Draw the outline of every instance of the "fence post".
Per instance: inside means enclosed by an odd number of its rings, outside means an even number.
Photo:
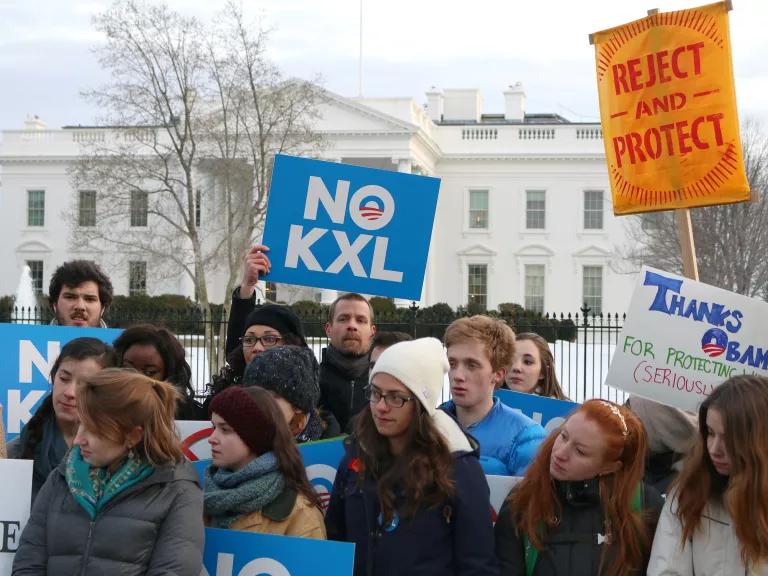
[[[587,365],[588,351],[587,346],[589,322],[588,319],[588,315],[591,310],[586,301],[580,310],[583,314],[584,341],[583,344],[583,358],[584,364],[583,368],[584,376],[583,375],[584,380],[583,384],[584,390],[584,401],[586,401],[587,389]]]
[[[412,338],[416,338],[416,323],[419,307],[415,301],[412,301],[411,306],[408,308],[411,312],[410,325]]]

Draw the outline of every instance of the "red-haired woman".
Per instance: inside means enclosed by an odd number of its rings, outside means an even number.
[[[174,422],[177,394],[172,384],[153,380],[132,370],[109,368],[78,382],[76,386],[76,403],[80,421],[73,447],[45,482],[34,504],[14,559],[12,576],[56,576],[116,574],[140,576],[171,574],[178,576],[199,576],[202,565],[203,527],[203,502],[196,471],[183,457]]]
[[[701,405],[699,411],[699,432],[697,442],[665,504],[654,540],[648,575],[691,576],[768,576],[768,378],[756,376],[735,376],[719,386]]]
[[[529,466],[523,479],[511,492],[500,512],[496,526],[496,552],[500,562],[502,575],[569,576],[624,576],[644,574],[656,521],[662,502],[657,492],[642,485],[646,446],[645,432],[640,421],[628,409],[604,400],[589,400],[573,413],[542,445],[536,458]]]

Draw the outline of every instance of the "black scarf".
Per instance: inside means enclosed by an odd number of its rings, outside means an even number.
[[[325,350],[324,360],[326,360],[346,376],[351,379],[357,378],[367,372],[369,364],[369,352],[359,356],[343,353],[330,344],[329,344]]]

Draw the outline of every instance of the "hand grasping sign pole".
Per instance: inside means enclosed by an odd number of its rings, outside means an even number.
[[[732,69],[728,23],[729,1],[664,14],[654,10],[645,18],[591,35],[590,40],[596,47],[596,63],[602,126],[615,214],[631,214],[672,209],[685,210],[677,215],[679,237],[687,276],[697,278],[695,251],[687,208],[747,201],[751,195],[744,169]]]

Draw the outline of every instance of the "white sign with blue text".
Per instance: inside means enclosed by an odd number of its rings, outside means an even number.
[[[271,271],[263,278],[269,281],[415,300],[420,300],[440,183],[439,179],[428,177],[281,155],[275,158],[263,238],[263,243],[270,247]]]
[[[114,329],[12,324],[0,324],[0,348],[3,352],[3,359],[0,363],[0,402],[4,407],[6,437],[9,441],[15,438],[34,413],[39,403],[51,389],[49,379],[50,371],[63,345],[77,337],[94,337],[110,344],[122,331]]]
[[[768,323],[768,303],[754,299],[670,273],[644,266],[640,272],[627,315],[606,379],[606,384],[685,410],[695,411],[720,383],[736,375],[749,374],[768,376],[768,347],[765,341],[765,328]]]

